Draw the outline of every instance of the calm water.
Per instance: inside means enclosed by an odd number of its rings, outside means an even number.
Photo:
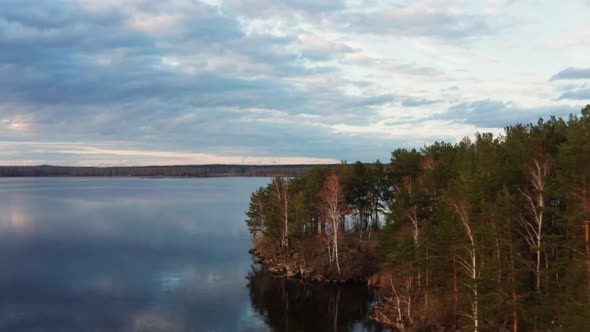
[[[252,246],[244,221],[251,191],[268,182],[268,178],[171,179],[25,178],[21,179],[0,179],[0,331],[335,331],[380,331],[366,319],[371,296],[365,287],[330,287],[302,284],[273,278],[253,265],[247,250]]]

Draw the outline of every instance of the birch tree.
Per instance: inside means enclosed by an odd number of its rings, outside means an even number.
[[[471,293],[471,304],[472,314],[467,316],[473,320],[474,328],[474,332],[477,332],[479,328],[479,293],[478,284],[479,274],[478,263],[477,244],[474,227],[470,218],[467,203],[462,200],[451,202],[457,216],[463,227],[469,241],[465,248],[467,252],[467,257],[461,256],[457,256],[457,260],[467,273],[471,282],[466,284]]]
[[[274,197],[276,206],[280,212],[281,219],[282,223],[281,232],[280,230],[281,238],[281,249],[284,251],[288,250],[289,246],[289,181],[281,177],[277,177],[273,179],[271,186],[274,193]]]
[[[521,217],[518,221],[522,228],[521,234],[529,247],[535,252],[535,263],[534,267],[535,273],[535,291],[540,294],[541,284],[541,262],[543,239],[544,212],[545,204],[544,190],[546,185],[545,181],[549,173],[549,165],[547,161],[541,161],[535,158],[532,163],[532,167],[528,168],[529,188],[520,190],[526,202],[526,207],[528,211],[528,216]]]
[[[327,219],[330,223],[331,229],[331,246],[333,254],[333,259],[339,275],[341,274],[338,252],[338,234],[340,229],[339,224],[341,217],[344,213],[346,208],[345,198],[340,184],[338,178],[335,174],[332,174],[325,180],[323,188],[320,193],[319,196],[323,205]]]

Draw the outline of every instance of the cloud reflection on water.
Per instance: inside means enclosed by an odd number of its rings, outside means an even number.
[[[247,252],[252,243],[243,221],[251,192],[269,180],[260,178],[206,179],[30,179],[0,179],[0,331],[110,331],[255,331],[282,330],[275,319],[290,316],[272,302],[277,297],[268,289],[277,285],[265,277],[258,282],[246,278],[251,270],[251,258]],[[366,296],[349,301],[353,310],[362,309],[364,313],[355,315],[342,326],[348,328],[366,318]],[[306,298],[322,305],[327,290],[313,288]],[[272,301],[261,302],[250,295],[262,292]],[[305,327],[323,326],[321,321],[311,320]],[[291,308],[300,305],[295,298]],[[359,330],[367,330],[363,322]],[[265,306],[276,307],[268,311]]]
[[[267,179],[163,179],[153,180],[97,179],[0,179],[0,263],[4,271],[0,276],[0,330],[23,331],[42,329],[65,331],[95,330],[122,331],[145,331],[156,330],[179,331],[206,330],[227,331],[240,330],[239,316],[248,305],[245,276],[249,268],[249,257],[246,251],[250,244],[247,234],[231,230],[243,229],[243,214],[250,192],[265,183]]]

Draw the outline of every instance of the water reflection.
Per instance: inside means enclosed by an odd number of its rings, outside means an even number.
[[[262,316],[269,327],[276,331],[383,331],[383,329],[367,319],[373,295],[366,287],[351,285],[321,285],[305,283],[295,280],[288,280],[274,277],[269,273],[258,266],[254,266],[248,276],[249,284],[248,284],[251,303],[255,311]]]
[[[368,295],[361,290],[354,294],[344,288],[334,302],[332,293],[315,292],[310,288],[298,290],[297,286],[276,285],[262,274],[251,274],[250,279],[245,278],[251,270],[251,258],[247,252],[252,244],[243,220],[251,192],[269,180],[260,178],[190,179],[50,179],[0,179],[0,331],[110,331],[283,331],[285,326],[291,326],[290,330],[324,330],[334,318],[330,313],[338,312],[337,327],[350,330],[356,320],[363,320],[366,315]],[[283,300],[276,295],[275,288],[291,293],[287,311],[281,313]],[[305,301],[307,307],[298,309],[298,301]],[[316,308],[314,313],[305,308]],[[311,315],[299,324],[305,315]]]
[[[4,231],[25,232],[30,231],[33,225],[32,219],[28,212],[26,205],[21,202],[24,200],[16,195],[11,197],[10,206],[10,210],[2,211],[7,217],[0,224],[0,231]]]

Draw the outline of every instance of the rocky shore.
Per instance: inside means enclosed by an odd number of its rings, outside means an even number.
[[[287,258],[279,260],[272,257],[266,257],[260,249],[254,248],[248,251],[254,258],[254,262],[261,265],[272,274],[277,277],[298,280],[302,282],[307,282],[325,284],[363,284],[373,289],[380,289],[388,286],[387,274],[377,269],[373,260],[371,259],[372,255],[360,254],[355,249],[344,250],[343,258],[348,262],[345,266],[353,267],[353,269],[348,269],[345,276],[338,277],[332,270],[328,269],[325,263],[320,259],[316,259],[321,255],[312,249],[313,253],[306,252],[306,256],[296,250]],[[389,318],[395,316],[391,306],[380,301],[371,308],[370,319],[384,326],[393,328],[400,331],[405,331],[406,329],[403,325]],[[366,263],[368,260],[370,263],[364,266],[361,262]],[[318,247],[308,246],[305,248],[316,248]],[[302,259],[304,255],[308,259]]]
[[[315,268],[311,266],[303,266],[297,259],[298,254],[296,253],[289,258],[282,261],[264,256],[260,251],[255,248],[249,250],[249,253],[255,257],[255,263],[260,264],[275,276],[293,279],[296,279],[307,282],[327,283],[340,284],[366,284],[368,279],[366,276],[351,278],[340,278],[321,273],[319,272],[320,268]]]

